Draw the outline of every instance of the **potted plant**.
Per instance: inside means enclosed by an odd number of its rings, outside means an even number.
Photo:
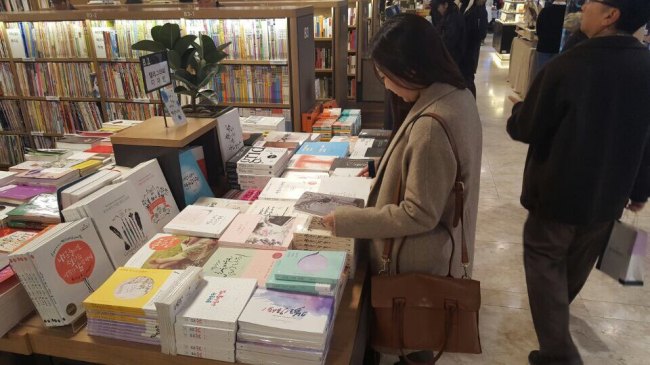
[[[214,91],[206,88],[209,83],[220,71],[220,66],[219,62],[226,58],[227,54],[224,50],[229,46],[230,42],[217,46],[209,36],[205,35],[198,37],[194,35],[181,36],[179,24],[167,23],[161,26],[154,26],[151,30],[152,40],[142,40],[132,45],[133,50],[156,52],[166,51],[169,65],[172,72],[171,76],[175,83],[174,93],[190,96],[190,104],[183,107],[184,112],[190,116],[198,116],[215,117],[218,113],[216,95]]]

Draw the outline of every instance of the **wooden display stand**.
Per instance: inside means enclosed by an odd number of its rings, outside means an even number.
[[[111,136],[116,164],[122,166],[133,167],[140,163],[155,158],[159,160],[158,161],[179,209],[184,209],[185,203],[179,156],[180,151],[190,146],[202,146],[208,173],[207,179],[210,186],[216,188],[219,184],[219,177],[222,173],[222,162],[220,156],[216,126],[218,120],[214,118],[188,118],[188,123],[182,126],[171,126],[165,129],[163,117],[155,117]]]
[[[33,353],[81,361],[112,365],[225,365],[229,363],[183,356],[176,356],[161,354],[159,346],[148,345],[99,337],[90,337],[85,328],[76,334],[44,327],[39,316],[35,314],[28,318],[23,324],[16,327],[6,336],[0,339],[0,350],[25,354]],[[326,364],[335,365],[357,365],[362,363],[366,342],[366,313],[364,309],[368,306],[364,301],[368,288],[368,263],[359,263],[355,278],[348,282],[343,295],[334,324],[332,338]]]
[[[513,39],[516,35],[516,24],[505,23],[497,19],[495,20],[493,40],[493,46],[497,53],[500,58],[505,60],[509,59],[509,55],[511,51],[511,47]]]

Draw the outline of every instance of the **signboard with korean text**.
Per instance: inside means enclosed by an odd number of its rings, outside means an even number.
[[[166,52],[158,52],[139,57],[144,81],[145,90],[147,93],[155,91],[171,84],[171,76]]]

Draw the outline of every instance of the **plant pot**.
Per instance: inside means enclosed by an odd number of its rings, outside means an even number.
[[[227,106],[207,104],[198,104],[197,107],[197,112],[194,112],[191,105],[186,105],[182,107],[183,111],[187,117],[204,118],[215,118],[234,108],[231,106]]]

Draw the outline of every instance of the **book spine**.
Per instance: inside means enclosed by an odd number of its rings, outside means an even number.
[[[310,283],[319,284],[326,284],[335,285],[338,281],[338,279],[333,279],[320,277],[320,278],[295,274],[297,275],[277,273],[276,272],[275,276],[278,280],[291,281],[296,281]]]
[[[312,286],[307,287],[303,285],[291,284],[291,282],[286,280],[282,283],[274,282],[268,282],[267,280],[266,286],[268,289],[272,289],[291,292],[299,292],[316,295],[330,296],[334,296],[335,292],[332,291],[332,286],[327,284],[323,285],[316,283]],[[277,279],[281,279],[276,276]]]

